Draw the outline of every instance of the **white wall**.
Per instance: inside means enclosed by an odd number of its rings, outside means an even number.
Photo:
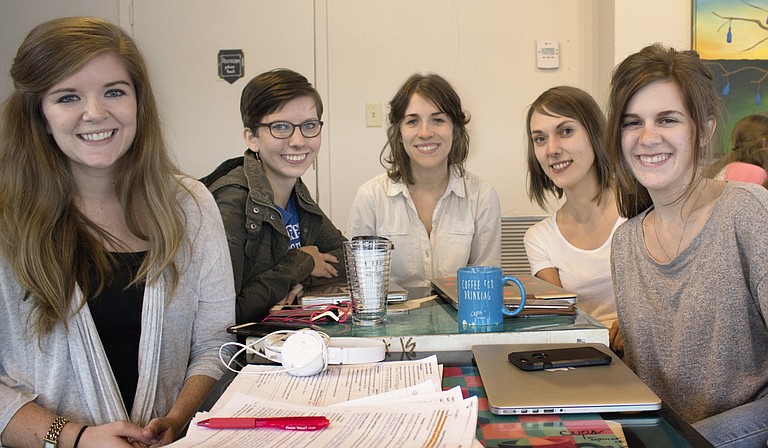
[[[603,106],[608,95],[611,73],[614,67],[629,55],[652,43],[659,42],[679,48],[691,48],[692,3],[688,1],[648,0],[641,2],[620,1],[599,1],[598,47],[599,45],[597,81],[599,93],[595,95]]]
[[[691,1],[667,0],[645,0],[641,2],[631,2],[619,0],[615,2],[615,49],[614,60],[616,65],[627,56],[639,50],[646,45],[658,42],[662,42],[677,48],[691,49],[692,25],[692,5]]]
[[[80,15],[98,16],[118,23],[120,19],[118,0],[0,0],[0,99],[4,100],[12,90],[12,82],[8,73],[17,50],[24,38],[34,25],[46,20],[57,17]]]
[[[381,102],[383,115],[387,113],[386,104],[399,86],[412,72],[438,72],[454,84],[473,120],[469,125],[472,141],[468,168],[496,186],[506,214],[540,214],[541,210],[529,202],[525,191],[524,114],[528,105],[543,89],[565,83],[583,88],[603,103],[613,65],[650,42],[660,41],[690,49],[691,2],[652,0],[635,3],[618,0],[549,0],[527,1],[491,0],[293,0],[0,0],[0,96],[4,98],[12,87],[7,72],[18,45],[35,22],[62,15],[98,15],[133,30],[147,57],[172,146],[182,168],[194,176],[204,175],[220,161],[242,152],[238,104],[239,94],[247,79],[259,72],[277,66],[292,67],[314,80],[326,104],[324,139],[318,163],[317,192],[320,204],[340,228],[345,230],[349,206],[359,184],[383,170],[378,160],[385,138],[385,126],[367,129],[364,122],[364,103]],[[246,49],[246,78],[230,85],[212,74],[216,50],[226,48]],[[560,41],[561,68],[550,71],[535,69],[534,44],[543,38]],[[275,52],[273,43],[285,42],[289,51]],[[133,8],[133,23],[128,13]]]

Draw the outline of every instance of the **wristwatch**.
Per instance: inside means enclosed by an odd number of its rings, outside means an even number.
[[[64,426],[69,420],[59,415],[53,422],[49,428],[43,440],[43,448],[56,448],[58,445],[58,439],[61,432]]]

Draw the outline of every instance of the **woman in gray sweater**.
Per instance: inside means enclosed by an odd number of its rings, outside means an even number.
[[[711,180],[704,176],[711,159],[721,104],[710,73],[694,51],[679,51],[656,44],[628,57],[615,69],[610,90],[607,147],[617,170],[617,201],[622,214],[630,219],[615,232],[612,250],[612,271],[626,362],[651,388],[716,446],[764,447],[768,436],[768,262],[768,191],[759,185]]]

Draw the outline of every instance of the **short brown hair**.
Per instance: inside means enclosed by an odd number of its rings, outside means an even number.
[[[263,117],[276,111],[288,102],[296,98],[307,96],[313,99],[317,113],[318,119],[322,119],[323,104],[319,94],[306,77],[290,69],[276,69],[259,74],[251,79],[243,89],[241,95],[240,106],[241,116],[244,127],[255,131],[255,124],[261,122]]]

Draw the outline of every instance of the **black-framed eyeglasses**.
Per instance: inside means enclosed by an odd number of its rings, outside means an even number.
[[[255,123],[254,127],[268,127],[272,136],[278,139],[286,139],[291,138],[297,127],[304,138],[312,138],[317,137],[320,133],[323,125],[323,121],[317,120],[310,120],[299,124],[295,124],[285,121],[276,121],[269,123]]]

